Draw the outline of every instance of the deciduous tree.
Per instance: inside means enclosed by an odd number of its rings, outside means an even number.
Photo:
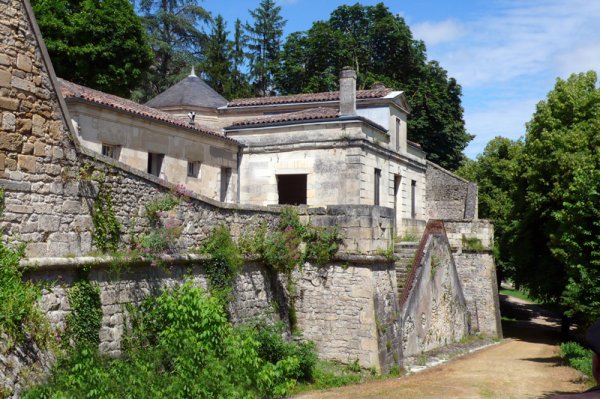
[[[152,61],[152,53],[145,33],[139,18],[128,0],[33,0],[32,5],[41,31],[57,74],[66,79],[106,92],[128,97],[132,89],[139,83]]]
[[[523,153],[520,159],[513,217],[516,222],[514,228],[513,253],[515,261],[517,283],[525,285],[536,298],[561,305],[569,316],[580,314],[592,319],[600,315],[600,157],[598,150],[600,143],[600,91],[597,87],[597,77],[595,71],[582,74],[573,75],[566,80],[559,79],[545,101],[540,102],[532,119],[528,124]]]

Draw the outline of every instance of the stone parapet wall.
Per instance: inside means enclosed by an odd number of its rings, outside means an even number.
[[[481,249],[491,251],[493,247],[494,235],[494,228],[492,223],[488,220],[466,220],[444,220],[444,224],[447,236],[453,251],[460,253],[471,250],[468,246],[468,240],[475,240],[481,245]]]
[[[349,253],[362,254],[372,254],[387,250],[391,244],[394,225],[394,209],[385,207],[364,205],[332,205],[325,208],[307,208],[308,219],[314,226],[335,227],[339,230],[343,241],[340,251]]]
[[[477,219],[478,212],[477,205],[478,198],[477,185],[462,178],[448,171],[433,163],[428,162],[426,174],[427,186],[426,191],[427,213],[428,218],[433,219]]]
[[[308,264],[295,273],[297,325],[305,338],[316,342],[320,358],[351,362],[358,358],[361,365],[386,371],[400,360],[397,288],[393,264],[381,257],[359,257],[318,267]],[[164,289],[173,287],[189,279],[197,286],[207,288],[207,283],[201,259],[176,261],[165,269],[147,264],[125,265],[118,273],[110,268],[110,262],[105,260],[95,264],[84,258],[90,270],[87,277],[99,287],[102,312],[100,333],[100,352],[117,357],[121,352],[121,341],[126,328],[127,306],[139,304],[147,295],[157,295]],[[289,322],[284,277],[270,274],[262,264],[249,262],[235,280],[230,313],[235,324],[261,319]],[[44,291],[39,305],[55,329],[62,332],[65,328],[67,316],[71,311],[68,296],[69,289],[78,277],[78,271],[84,264],[75,259],[57,259],[27,273],[27,278],[37,282],[54,283]]]

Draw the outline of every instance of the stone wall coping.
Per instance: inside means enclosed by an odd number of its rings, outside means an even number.
[[[42,271],[45,269],[74,269],[87,266],[106,267],[112,266],[113,262],[118,261],[132,265],[151,265],[155,260],[141,258],[123,258],[107,255],[103,256],[61,257],[46,257],[22,259],[19,266],[24,269],[36,271]],[[390,263],[394,261],[380,255],[346,254],[339,254],[333,257],[332,262],[340,261],[355,264],[373,264]],[[184,264],[190,262],[204,261],[209,259],[209,256],[196,254],[182,254],[178,255],[162,255],[157,259],[168,265]],[[246,263],[259,262],[259,258],[255,256],[250,256],[246,258]]]
[[[459,176],[452,172],[431,161],[427,160],[427,165],[435,168],[442,172],[447,174],[465,183],[474,183],[469,181],[464,178]]]

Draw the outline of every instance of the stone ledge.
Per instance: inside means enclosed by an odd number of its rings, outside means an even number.
[[[84,256],[80,257],[46,257],[22,259],[20,262],[20,268],[36,271],[59,269],[74,269],[85,266],[110,267],[113,262],[118,261],[134,266],[151,265],[154,261],[141,258],[127,259],[129,258],[119,258],[112,256]],[[332,258],[332,263],[339,262],[349,262],[353,264],[370,264],[393,263],[393,261],[384,256],[378,255],[346,254],[340,254]],[[173,265],[184,264],[190,262],[201,262],[209,259],[207,255],[187,254],[182,255],[164,255],[157,258],[168,265]],[[247,263],[260,262],[258,256],[250,256],[245,259]]]

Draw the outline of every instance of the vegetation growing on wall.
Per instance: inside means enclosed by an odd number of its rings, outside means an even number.
[[[297,381],[311,380],[315,359],[314,347],[310,344],[300,345],[283,341],[277,329],[258,325],[233,327],[229,321],[221,303],[217,298],[209,296],[188,282],[157,297],[148,297],[132,315],[132,331],[125,340],[123,358],[114,360],[104,358],[89,348],[78,349],[70,358],[60,361],[46,385],[36,387],[23,397],[30,399],[54,397],[93,398],[119,397],[160,398],[268,398],[285,396]]]
[[[66,319],[66,336],[73,345],[80,346],[88,346],[92,348],[97,347],[100,342],[99,335],[99,331],[101,326],[102,314],[99,287],[88,279],[87,276],[81,276],[68,291],[68,295],[71,311]]]
[[[22,271],[19,267],[19,262],[23,255],[23,245],[12,249],[0,236],[0,334],[6,334],[6,349],[10,348],[15,344],[22,341],[29,334],[43,347],[50,342],[49,326],[44,317],[36,306],[36,302],[42,293],[40,287],[29,281],[23,282]],[[4,208],[5,192],[0,187],[0,217]]]
[[[101,185],[99,192],[95,200],[91,214],[94,227],[93,236],[93,242],[97,249],[103,252],[113,252],[117,250],[120,242],[122,227],[116,218],[112,202],[112,195],[110,190],[103,185]]]

